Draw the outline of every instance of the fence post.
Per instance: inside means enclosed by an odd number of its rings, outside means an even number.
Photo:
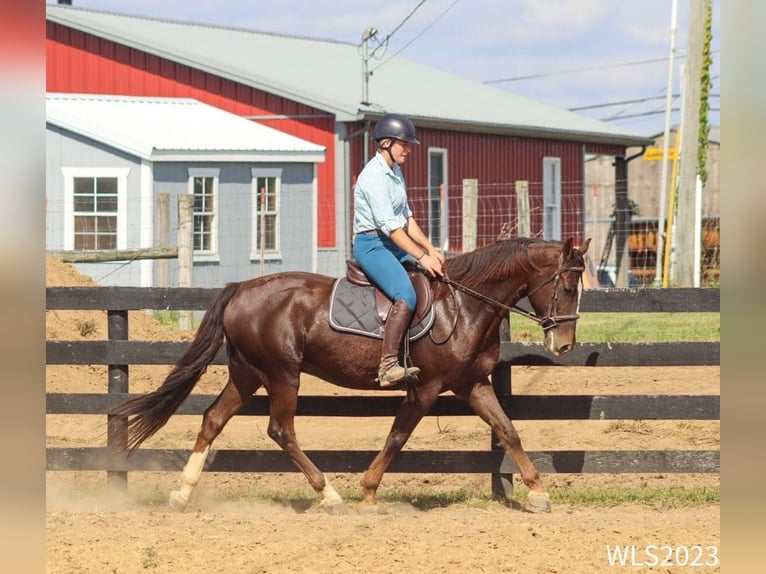
[[[107,446],[109,450],[109,456],[112,461],[120,456],[120,451],[127,447],[127,417],[119,417],[112,415],[108,415]],[[128,310],[115,311],[110,309],[107,313],[108,325],[108,340],[128,340]],[[108,393],[129,393],[129,365],[108,365]],[[107,471],[107,482],[109,486],[123,490],[127,490],[127,471]]]
[[[169,246],[170,221],[170,195],[167,193],[160,193],[157,195],[156,206],[157,222],[156,229],[155,246],[165,248]],[[170,278],[169,261],[165,259],[159,259],[154,262],[156,266],[156,285],[160,287],[170,287]]]
[[[495,368],[491,377],[494,390],[500,404],[504,407],[510,403],[511,393],[511,365],[502,365]],[[513,474],[509,473],[492,473],[491,478],[491,486],[492,498],[500,500],[509,500],[513,493]],[[507,317],[501,322],[500,329],[500,343],[510,341],[510,323]],[[491,437],[491,450],[504,452],[503,447],[499,443],[499,439],[493,430]]]
[[[478,192],[478,179],[463,179],[463,224],[462,251],[465,253],[475,250],[477,246],[477,222]]]
[[[524,180],[519,180],[515,182],[516,203],[518,217],[516,237],[529,237],[531,228],[529,200],[529,182]]]
[[[178,238],[178,275],[179,287],[192,287],[193,259],[193,216],[194,194],[181,194],[178,198],[179,221]],[[179,329],[188,331],[192,329],[192,310],[180,310],[179,315]]]

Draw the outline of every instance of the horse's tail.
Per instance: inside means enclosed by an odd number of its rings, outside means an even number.
[[[123,402],[110,409],[109,414],[121,417],[129,417],[127,425],[126,449],[133,451],[166,424],[170,417],[182,404],[216,355],[224,339],[223,312],[238,288],[239,283],[229,283],[212,299],[198,329],[194,339],[188,349],[159,388],[152,392]],[[111,419],[110,423],[117,436],[125,427],[121,425],[119,419]]]

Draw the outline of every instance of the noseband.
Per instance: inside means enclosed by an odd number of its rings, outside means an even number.
[[[539,284],[525,295],[529,297],[547,284],[553,282],[554,286],[546,313],[543,317],[538,317],[516,305],[510,306],[458,283],[445,276],[441,278],[445,283],[476,298],[501,308],[524,316],[539,324],[544,332],[557,327],[561,322],[576,321],[579,317],[579,312],[571,315],[558,315],[558,292],[562,273],[572,271],[584,272],[584,266],[574,266],[564,268],[563,253],[559,258],[558,266],[554,275]],[[578,312],[579,310],[579,299],[578,301]]]

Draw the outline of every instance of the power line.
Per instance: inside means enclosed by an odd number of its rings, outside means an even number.
[[[544,73],[512,77],[493,80],[489,80],[482,82],[485,84],[492,84],[542,78],[558,75],[562,75],[590,71],[627,67],[667,61],[667,57],[662,57],[616,64],[600,66],[595,66],[556,71]]]
[[[485,84],[493,84],[543,78],[559,75],[563,75],[591,71],[628,67],[668,61],[666,57],[660,57],[614,64],[599,66],[594,66],[555,71],[543,73],[489,80],[482,82]],[[720,52],[720,50],[712,50],[711,54]],[[683,52],[681,52],[678,58],[684,58]]]
[[[408,47],[428,31],[432,27],[449,11],[457,4],[459,0],[455,0],[444,10],[419,33],[396,52],[390,55],[386,60],[382,62],[371,71],[377,70]]]
[[[642,117],[663,114],[665,113],[664,109],[662,110],[658,110],[632,114],[620,115],[604,118],[600,121],[616,121],[626,119]],[[710,112],[720,112],[720,108],[710,108]],[[671,111],[676,112],[680,111],[680,108],[672,108]]]
[[[397,27],[386,36],[385,41],[387,42],[406,22],[425,2],[427,0],[421,0],[415,7],[402,21]]]
[[[662,99],[666,96],[651,96],[648,97],[626,100],[590,105],[569,108],[570,111],[578,111],[601,108],[628,104],[641,103],[654,100]],[[720,97],[720,94],[710,94],[710,97]],[[680,97],[680,94],[673,94],[672,97],[675,98]]]
[[[414,14],[425,2],[427,0],[421,0],[405,18],[390,32],[386,36],[380,43],[373,51],[370,55],[375,58],[377,50],[383,46],[387,47],[389,40]]]

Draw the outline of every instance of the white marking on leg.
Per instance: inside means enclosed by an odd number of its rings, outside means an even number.
[[[183,470],[183,483],[194,487],[199,481],[210,448],[208,445],[203,452],[193,452],[190,456],[188,461]]]
[[[193,452],[190,456],[183,470],[182,477],[182,483],[179,490],[171,492],[170,498],[171,506],[181,509],[188,503],[192,491],[199,481],[210,448],[208,445],[203,452]]]
[[[335,504],[343,502],[341,497],[326,479],[326,484],[321,492],[323,497],[322,504]]]

